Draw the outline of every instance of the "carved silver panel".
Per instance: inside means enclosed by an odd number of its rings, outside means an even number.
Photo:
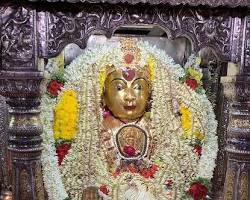
[[[0,188],[5,189],[7,188],[9,184],[8,165],[8,161],[7,144],[8,142],[7,125],[8,114],[6,102],[4,97],[0,95]]]
[[[127,3],[131,4],[146,3],[154,5],[157,4],[161,4],[180,5],[190,5],[195,6],[202,5],[206,5],[214,7],[219,6],[228,6],[232,7],[243,6],[250,6],[250,4],[249,0],[46,0],[49,2],[67,2],[74,3],[79,2],[98,3],[112,3],[110,4],[119,3]],[[41,1],[45,1],[43,0],[29,0],[32,1],[37,1],[35,2]]]
[[[82,48],[84,48],[91,34],[96,33],[96,32],[105,34],[107,37],[111,37],[117,28],[124,25],[131,25],[135,24],[140,25],[159,25],[167,32],[168,38],[173,39],[182,36],[184,36],[190,39],[193,47],[193,50],[197,52],[201,49],[208,46],[213,48],[222,59],[230,60],[231,54],[231,38],[234,22],[230,16],[231,12],[227,9],[205,9],[201,8],[197,9],[189,7],[186,8],[180,7],[154,6],[150,7],[137,6],[133,7],[128,6],[108,5],[95,5],[83,6],[79,5],[75,11],[62,12],[56,10],[51,10],[48,14],[47,24],[48,24],[47,32],[48,46],[42,43],[43,39],[41,35],[39,43],[44,49],[40,51],[41,55],[39,56],[48,57],[52,57],[56,55],[69,43],[75,43]]]
[[[244,20],[244,27],[245,35],[244,39],[245,38],[243,43],[244,45],[244,58],[243,63],[245,67],[243,71],[249,73],[250,73],[250,16],[246,16]]]
[[[35,20],[34,15],[34,11],[27,8],[20,6],[21,7],[11,6],[2,9],[1,14],[2,19],[1,34],[1,43],[2,49],[1,47],[2,59],[2,68],[6,70],[13,70],[17,69],[19,70],[26,69],[26,70],[34,67],[35,59],[35,37],[33,29],[35,28],[34,26]]]

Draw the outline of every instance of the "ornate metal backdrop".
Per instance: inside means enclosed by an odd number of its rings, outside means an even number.
[[[224,91],[227,95],[226,99],[221,91],[216,109],[220,125],[218,131],[220,142],[220,153],[217,160],[218,166],[214,175],[215,200],[218,191],[222,191],[224,186],[224,200],[250,199],[250,98],[250,0],[226,0],[212,1],[180,0],[176,1],[166,0],[158,0],[154,1],[148,0],[107,0],[107,2],[99,0],[86,1],[82,0],[70,0],[63,2],[51,3],[37,0],[36,2],[20,1],[1,1],[0,5],[1,25],[1,33],[0,94],[6,97],[6,101],[9,106],[9,120],[8,127],[9,141],[8,148],[12,155],[13,171],[12,179],[14,199],[18,200],[45,199],[42,187],[40,156],[42,151],[41,140],[42,125],[39,118],[40,90],[40,83],[43,78],[43,73],[38,67],[38,58],[49,58],[57,55],[69,43],[73,42],[84,48],[90,35],[97,32],[110,37],[119,26],[137,24],[152,24],[161,26],[166,32],[169,38],[173,39],[184,35],[191,41],[194,53],[206,47],[211,47],[222,61],[233,62],[240,65],[240,73],[232,79],[234,81],[224,85]],[[219,77],[219,71],[212,71]],[[227,158],[227,165],[223,164]],[[225,157],[224,146],[227,153]]]

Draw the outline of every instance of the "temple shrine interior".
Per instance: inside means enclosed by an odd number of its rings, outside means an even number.
[[[250,0],[70,0],[1,0],[0,5],[0,51],[0,200],[250,200],[250,26]]]

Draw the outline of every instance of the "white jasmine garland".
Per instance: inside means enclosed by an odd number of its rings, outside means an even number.
[[[161,141],[152,160],[156,161],[162,158],[163,166],[170,163],[168,170],[160,169],[153,180],[145,179],[136,174],[134,178],[135,183],[140,184],[146,181],[150,192],[156,190],[164,190],[164,180],[171,178],[175,180],[178,191],[185,191],[191,182],[186,181],[181,172],[184,168],[189,175],[195,172],[195,176],[210,179],[212,178],[218,148],[216,132],[217,125],[211,104],[205,95],[197,94],[186,85],[178,80],[185,75],[185,71],[181,66],[174,63],[173,59],[166,55],[164,51],[158,49],[150,45],[146,42],[138,42],[142,57],[140,65],[144,66],[149,55],[153,55],[156,61],[155,72],[155,80],[153,81],[152,108],[150,117],[155,127],[154,131],[159,140]],[[64,160],[60,168],[60,172],[55,154],[56,150],[54,145],[53,130],[53,109],[61,95],[56,99],[52,99],[45,95],[42,98],[42,118],[44,126],[43,136],[43,142],[44,150],[42,154],[43,175],[45,187],[48,193],[49,200],[63,200],[69,195],[75,200],[80,200],[82,189],[91,186],[98,186],[102,184],[108,185],[118,197],[111,200],[121,200],[122,196],[118,191],[119,188],[124,188],[126,184],[126,177],[128,174],[124,173],[117,179],[110,175],[107,171],[107,165],[105,161],[104,154],[99,148],[99,140],[100,124],[102,120],[102,115],[100,106],[101,96],[101,92],[98,81],[98,76],[101,69],[107,65],[113,65],[117,67],[122,67],[123,54],[120,47],[119,43],[107,44],[87,49],[84,54],[75,59],[65,70],[66,83],[64,89],[74,89],[78,95],[78,101],[81,106],[79,112],[78,132],[71,149],[68,155]],[[193,152],[188,140],[182,140],[183,131],[180,125],[179,117],[174,114],[172,100],[174,99],[178,102],[186,105],[194,115],[194,122],[193,127],[200,129],[205,135],[205,140],[201,157],[197,164],[197,157]],[[167,200],[170,199],[162,193],[159,193],[156,199]],[[186,155],[183,159],[173,159],[178,157],[180,152]],[[180,192],[176,192],[176,199],[181,199],[183,194]],[[163,152],[160,147],[164,148],[167,144],[169,147],[167,152]],[[187,65],[193,64],[195,60],[192,56]],[[190,180],[196,177],[189,177]]]
[[[48,96],[44,95],[41,102],[41,116],[43,123],[43,131],[42,135],[43,141],[43,150],[41,158],[42,164],[43,174],[43,178],[46,191],[48,191],[48,195],[49,199],[64,199],[68,197],[68,196],[63,185],[60,172],[58,166],[57,161],[55,145],[55,141],[53,135],[52,126],[51,126],[53,122],[53,107],[55,104],[55,99],[49,98]]]

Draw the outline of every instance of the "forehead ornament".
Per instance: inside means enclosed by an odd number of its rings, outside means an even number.
[[[121,46],[121,50],[123,54],[123,64],[125,67],[134,68],[140,68],[141,52],[140,48],[137,46],[137,42],[135,39],[131,38],[122,38],[120,41]]]
[[[123,68],[122,71],[122,75],[124,79],[128,81],[132,81],[134,79],[135,75],[136,74],[135,69],[126,67],[127,68]]]
[[[132,81],[134,79],[136,72],[136,67],[137,69],[139,65],[139,61],[141,58],[140,49],[137,47],[136,42],[134,39],[130,38],[123,38],[125,39],[121,39],[121,49],[124,55],[123,58],[123,63],[125,67],[122,68],[122,75],[124,79],[128,81]]]
[[[134,55],[133,55],[129,53],[125,55],[124,58],[125,63],[128,64],[132,63],[134,59]]]
[[[154,76],[154,64],[155,66],[154,58],[149,53],[142,61],[142,55],[145,55],[143,53],[138,44],[138,41],[134,38],[123,38],[119,40],[120,46],[120,51],[117,52],[121,59],[119,65],[115,65],[111,63],[104,65],[104,67],[100,70],[99,77],[99,82],[101,90],[103,90],[105,81],[108,75],[117,70],[121,70],[122,76],[126,81],[132,81],[135,77],[137,72],[140,72],[140,76],[143,76],[149,83],[150,85],[153,80]],[[111,61],[116,58],[117,54],[115,54],[112,50],[112,53],[108,55],[108,56]]]

